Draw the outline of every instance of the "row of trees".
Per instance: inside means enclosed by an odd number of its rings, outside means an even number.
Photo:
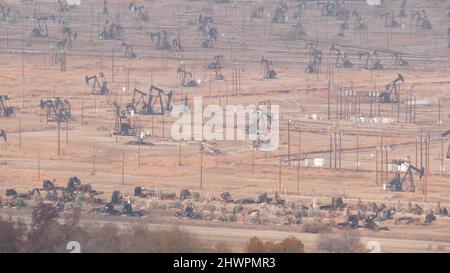
[[[124,229],[112,224],[100,225],[92,224],[92,226],[80,225],[80,211],[75,209],[71,214],[63,216],[61,222],[56,208],[49,204],[41,203],[33,209],[31,225],[6,219],[0,219],[0,253],[5,252],[13,253],[18,252],[43,253],[62,252],[68,252],[67,242],[75,241],[79,243],[81,252],[120,253],[138,252],[143,253],[184,253],[207,252],[232,252],[224,242],[212,246],[204,244],[192,233],[177,228],[153,230],[149,230],[147,226],[137,225]],[[336,233],[327,230],[320,234],[314,251],[321,252],[362,252],[363,248],[359,237],[352,231]],[[291,236],[277,243],[262,240],[256,237],[250,238],[244,250],[253,253],[301,253],[305,251],[304,244],[295,237]]]

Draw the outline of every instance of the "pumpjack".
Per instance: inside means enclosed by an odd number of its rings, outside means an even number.
[[[129,10],[133,11],[138,14],[138,16],[142,21],[147,22],[149,21],[148,10],[143,5],[139,6],[136,5],[133,0],[131,0],[128,6],[129,8]]]
[[[391,82],[386,85],[385,90],[385,91],[380,94],[378,100],[378,102],[383,103],[398,103],[400,100],[400,86],[399,82],[400,82],[404,83],[404,79],[402,75],[398,74],[397,78]],[[394,97],[392,97],[392,94],[394,94]]]
[[[170,50],[171,48],[171,46],[169,42],[168,41],[168,33],[164,30],[159,32],[154,32],[150,33],[151,38],[153,43],[154,43],[155,48],[159,50]]]
[[[139,114],[148,115],[163,115],[167,112],[170,112],[172,109],[172,103],[173,91],[167,91],[160,88],[152,85],[147,94],[135,88],[133,94],[132,102],[127,106],[128,111],[132,109],[135,113]],[[163,97],[164,96],[168,99],[164,104]]]
[[[9,23],[13,23],[17,21],[18,17],[18,14],[11,8],[7,6],[0,4],[0,21],[8,21]]]
[[[381,18],[384,19],[384,27],[391,28],[395,28],[399,26],[399,23],[396,21],[394,12],[392,11],[387,11],[381,15]]]
[[[403,160],[394,160],[391,162],[398,165],[398,169],[395,174],[394,178],[390,181],[384,184],[383,187],[385,191],[404,191],[415,192],[415,186],[413,176],[413,171],[418,172],[420,180],[422,178],[425,172],[424,167],[419,168],[415,166],[410,163]],[[401,174],[401,166],[406,167],[406,171],[402,178]]]
[[[123,29],[121,25],[107,20],[104,25],[103,28],[102,32],[100,33],[99,38],[105,40],[119,40],[122,38],[123,34]]]
[[[198,85],[194,78],[193,77],[192,73],[187,71],[181,66],[179,68],[178,66],[177,73],[180,74],[181,74],[181,78],[180,83],[181,81],[181,86],[186,87],[197,87]]]
[[[264,65],[263,78],[264,79],[274,79],[277,75],[277,74],[273,68],[273,66],[272,62],[268,60],[263,57],[262,58],[260,63]]]
[[[336,53],[337,55],[335,66],[338,67],[351,68],[353,65],[349,59],[348,58],[346,53],[341,51],[337,46],[333,45],[330,50],[332,52]]]
[[[47,109],[46,118],[46,122],[67,122],[72,119],[71,111],[71,107],[69,101],[67,100],[62,100],[58,97],[57,97],[47,100],[42,100],[40,101],[40,105],[41,109]]]
[[[4,138],[3,139],[6,145],[7,141],[7,137],[6,132],[2,129],[0,129],[0,138]]]
[[[63,20],[58,20],[58,25],[62,33],[65,37],[62,39],[65,40],[67,45],[70,47],[72,47],[73,42],[76,40],[77,36],[77,32],[73,31],[68,22]]]
[[[114,102],[113,104],[115,108],[115,130],[113,131],[113,135],[132,136],[136,135],[136,131],[132,126],[130,117],[128,116],[128,112],[127,110],[120,107],[117,102]]]
[[[224,80],[225,78],[221,71],[223,67],[223,55],[218,55],[214,56],[213,62],[208,65],[208,69],[214,71],[215,73],[215,79],[218,80]]]
[[[136,53],[134,51],[132,46],[127,44],[128,43],[123,42],[121,45],[124,49],[124,57],[127,58],[132,59],[136,59],[138,58]]]
[[[9,99],[7,95],[0,95],[0,116],[7,117],[11,116],[14,112],[13,107],[12,108],[9,104]]]
[[[446,157],[448,159],[450,159],[450,145],[449,143]]]
[[[306,73],[319,73],[320,63],[321,65],[323,53],[321,50],[317,48],[317,44],[311,43],[309,43],[306,45],[308,49],[309,48],[310,61],[308,65],[305,70]]]
[[[287,22],[288,18],[287,14],[288,10],[288,6],[286,4],[283,0],[280,0],[277,5],[277,7],[274,13],[274,15],[272,19],[272,23],[283,23],[283,24]]]
[[[409,64],[407,60],[405,60],[400,52],[397,52],[393,54],[393,57],[395,65],[404,66],[408,66]]]
[[[204,37],[204,39],[201,44],[202,48],[213,48],[215,43],[217,42],[218,34],[217,28],[215,26],[212,16],[206,16],[200,15],[199,18],[199,29]]]
[[[251,12],[250,17],[253,18],[264,18],[265,16],[264,11],[264,7],[262,6],[255,6]]]
[[[55,23],[56,22],[55,17],[53,14],[52,15],[40,16],[36,17],[37,26],[35,26],[32,30],[32,36],[38,38],[44,38],[48,37],[48,29],[47,22],[49,19]]]
[[[352,17],[354,17],[354,29],[357,30],[362,30],[366,28],[367,26],[364,20],[360,14],[355,10],[352,13]]]
[[[378,52],[375,50],[371,50],[373,51],[365,52],[360,52],[359,55],[360,60],[363,56],[367,56],[366,57],[365,69],[370,70],[383,70],[384,68],[385,67],[381,64],[381,60],[379,59]]]
[[[423,30],[427,30],[432,29],[432,25],[428,18],[425,10],[420,10],[422,11],[417,11],[412,14],[411,20],[415,20],[415,22],[416,26]]]
[[[56,47],[53,51],[53,56],[52,60],[53,64],[59,64],[60,66],[60,71],[65,71],[66,67],[67,52],[65,47],[61,48]]]
[[[92,82],[91,87],[91,94],[94,95],[106,95],[110,93],[110,91],[107,86],[107,82],[103,73],[104,72],[100,72],[100,73],[90,77],[86,76],[85,75],[85,80],[88,85]]]

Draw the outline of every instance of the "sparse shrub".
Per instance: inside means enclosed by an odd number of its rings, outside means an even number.
[[[346,231],[335,233],[325,233],[320,235],[317,242],[317,252],[340,253],[351,253],[364,252],[363,246],[361,243],[360,238],[356,231]]]
[[[324,224],[319,222],[309,222],[311,223],[306,223],[302,224],[301,228],[303,232],[312,233],[324,233],[332,231]]]

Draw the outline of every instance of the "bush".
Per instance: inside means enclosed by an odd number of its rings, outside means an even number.
[[[318,222],[313,222],[309,223],[306,223],[302,224],[301,228],[303,232],[312,233],[326,233],[331,231],[325,224]]]
[[[317,244],[317,252],[338,253],[353,253],[364,252],[364,248],[361,243],[359,235],[354,231],[343,231],[345,232],[333,233],[329,233],[321,234],[318,239]]]
[[[250,253],[304,253],[304,244],[299,240],[293,236],[288,237],[279,243],[275,243],[268,241],[264,243],[262,240],[255,236],[250,238],[248,244],[247,242],[246,251]]]

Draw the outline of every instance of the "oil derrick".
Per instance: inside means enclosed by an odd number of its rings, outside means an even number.
[[[125,58],[134,59],[138,59],[137,55],[134,51],[132,46],[127,44],[128,43],[123,42],[121,45],[124,49],[124,56]]]
[[[304,13],[305,3],[303,2],[299,4],[298,3],[296,13],[295,11],[293,15],[294,25],[292,26],[292,30],[294,34],[298,37],[302,37],[306,35],[306,33],[304,29]]]
[[[199,31],[201,31],[202,35],[204,38],[201,45],[202,48],[213,48],[216,42],[217,42],[218,34],[217,28],[215,26],[212,16],[206,16],[200,15],[198,21],[199,27]]]
[[[171,44],[172,51],[176,51],[178,52],[183,50],[182,46],[181,45],[181,40],[179,36],[177,35],[172,41],[172,46]]]
[[[424,167],[419,168],[415,166],[410,163],[403,160],[393,160],[392,163],[398,165],[398,167],[394,177],[392,180],[384,184],[383,187],[385,191],[404,191],[415,192],[415,188],[413,176],[413,170],[419,174],[419,178],[421,179],[425,172]],[[402,166],[406,169],[405,173],[402,178]]]
[[[129,10],[134,12],[137,13],[138,18],[143,21],[146,22],[150,21],[149,20],[148,12],[147,8],[143,5],[139,6],[133,1],[135,0],[131,0],[128,6]]]
[[[119,24],[114,23],[108,20],[106,20],[103,26],[103,29],[99,36],[100,39],[105,40],[119,40],[122,38],[123,34],[123,29],[121,25]]]
[[[432,25],[428,18],[425,10],[419,10],[421,11],[417,11],[412,14],[411,20],[415,20],[415,25],[422,30],[428,30],[432,29]]]
[[[56,22],[55,17],[53,14],[52,15],[40,16],[35,17],[36,21],[35,22],[35,27],[33,28],[31,33],[32,37],[39,38],[47,38],[49,34],[48,31],[47,21],[50,19],[51,21],[55,23]],[[37,26],[36,24],[37,22]]]
[[[58,97],[57,97],[47,100],[42,100],[40,101],[40,105],[41,109],[45,109],[47,110],[46,117],[46,122],[67,122],[72,119],[71,110],[71,106],[68,100],[62,100]]]
[[[185,70],[183,66],[183,65],[179,67],[178,66],[177,72],[180,76],[180,85],[184,87],[197,87],[198,85],[194,78],[193,77],[192,73]]]
[[[9,23],[13,23],[17,21],[18,17],[17,13],[14,10],[7,6],[2,4],[0,4],[0,21],[6,21]]]
[[[263,79],[274,79],[277,75],[277,74],[273,68],[273,66],[272,62],[268,60],[263,57],[262,56],[261,63],[263,65],[264,65],[263,75]]]
[[[59,28],[62,33],[64,37],[63,40],[65,39],[67,42],[68,47],[70,47],[70,49],[73,45],[73,42],[76,40],[77,36],[77,32],[73,31],[71,27],[69,25],[67,21],[59,20],[58,19],[58,24]]]
[[[218,55],[214,56],[213,62],[212,62],[208,65],[208,69],[214,71],[215,73],[215,79],[218,80],[224,80],[225,78],[223,74],[222,75],[223,61],[223,55]]]
[[[171,46],[169,42],[168,41],[168,34],[164,29],[163,31],[157,32],[152,32],[150,33],[151,39],[154,45],[155,49],[160,50],[171,50]]]
[[[399,103],[400,99],[400,80],[403,84],[404,83],[404,79],[402,75],[398,74],[397,78],[391,82],[386,85],[385,90],[385,91],[380,94],[378,100],[378,102],[383,103]]]
[[[128,112],[133,111],[137,114],[148,115],[163,115],[167,112],[172,112],[172,105],[173,91],[167,91],[160,88],[152,85],[147,93],[144,92],[135,88],[133,94],[132,102],[126,106]]]
[[[336,61],[335,66],[339,68],[351,68],[353,65],[349,59],[348,60],[347,54],[338,48],[337,46],[333,45],[330,50],[330,52],[336,53]]]
[[[56,47],[53,50],[52,64],[56,64],[60,66],[60,71],[65,71],[66,69],[67,55],[67,51],[65,47],[61,48]]]
[[[365,68],[365,69],[370,70],[383,70],[384,68],[385,67],[381,64],[381,60],[379,59],[378,52],[375,50],[370,50],[372,51],[364,52],[360,52],[359,55],[360,60],[364,55],[366,57]]]
[[[90,77],[86,76],[85,77],[86,84],[91,86],[91,95],[106,95],[110,93],[110,91],[107,86],[107,82],[103,73],[102,71],[98,74]]]
[[[354,19],[354,23],[353,23],[355,31],[356,30],[361,30],[366,29],[367,25],[366,23],[360,14],[355,10],[353,10],[352,15],[352,16]]]
[[[109,13],[108,8],[107,0],[104,0],[103,3],[102,9],[102,13],[103,15],[107,15]]]
[[[0,95],[0,117],[7,117],[11,116],[14,112],[13,107],[12,108],[9,104],[9,99],[7,95]]]
[[[450,26],[447,30],[447,34],[448,44],[448,48],[450,48]]]
[[[114,102],[113,104],[115,108],[115,128],[113,132],[113,135],[131,136],[136,135],[136,132],[131,123],[131,119],[128,115],[128,111],[127,110],[120,107],[117,102]],[[133,115],[133,113],[130,114]]]
[[[395,65],[404,66],[408,66],[409,64],[407,60],[405,60],[400,52],[395,52],[397,53],[393,53],[393,57],[394,63]]]
[[[305,70],[306,73],[319,73],[319,69],[322,61],[323,52],[317,48],[317,44],[310,43],[306,45],[309,49],[309,53],[310,57],[309,63]]]
[[[381,16],[382,19],[384,19],[384,27],[389,28],[394,28],[399,27],[399,23],[396,21],[395,17],[395,13],[392,11],[386,11],[388,12],[384,12]]]
[[[288,15],[287,14],[288,10],[288,6],[286,4],[283,0],[279,0],[279,1],[275,10],[274,15],[272,19],[272,23],[283,23],[283,24],[287,23],[288,19]]]
[[[253,18],[264,18],[266,16],[264,12],[264,8],[265,7],[257,5],[259,6],[255,6],[252,10],[250,14],[250,17]]]

